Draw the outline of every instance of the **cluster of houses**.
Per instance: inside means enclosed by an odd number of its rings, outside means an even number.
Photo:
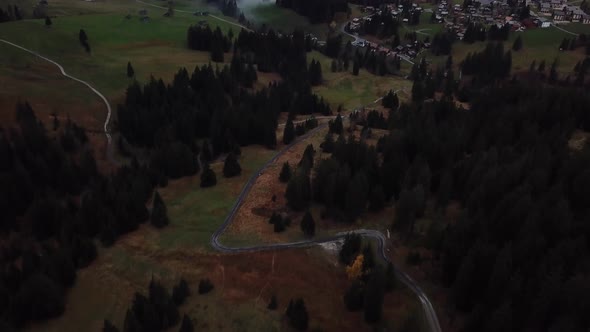
[[[376,43],[360,39],[352,42],[352,46],[361,48],[365,48],[371,52],[382,53],[389,57],[396,58],[412,59],[416,58],[420,51],[431,46],[430,42],[425,43],[421,41],[416,41],[404,45],[400,45],[392,49]]]
[[[415,14],[419,15],[423,12],[423,8],[416,3],[412,3],[409,8],[404,8],[403,4],[398,5],[392,4],[388,4],[384,6],[386,7],[376,8],[371,6],[361,7],[361,12],[368,14],[362,18],[354,18],[349,27],[349,32],[358,32],[360,29],[363,21],[368,22],[372,21],[372,15],[382,15],[384,11],[391,14],[394,19],[400,19],[404,23],[408,23],[409,21],[408,17],[403,17],[406,12],[410,16]]]
[[[586,14],[580,7],[580,6],[568,4],[565,0],[538,0],[537,5],[541,15],[551,17],[554,22],[580,22],[586,24],[590,24],[590,15]]]

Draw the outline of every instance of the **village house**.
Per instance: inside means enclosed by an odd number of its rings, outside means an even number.
[[[568,10],[570,13],[571,18],[572,22],[581,22],[583,17],[585,14],[583,10],[578,6],[568,6]]]
[[[590,15],[586,14],[584,14],[582,18],[582,23],[585,24],[590,24]]]
[[[553,13],[553,20],[556,21],[565,21],[567,16],[565,12],[561,10],[555,10]]]
[[[544,14],[550,14],[551,12],[551,4],[547,2],[544,2],[540,4],[540,12]]]

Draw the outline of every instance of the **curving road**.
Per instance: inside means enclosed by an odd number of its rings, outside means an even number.
[[[86,86],[94,93],[101,98],[105,105],[107,110],[107,116],[104,123],[103,127],[105,135],[107,139],[107,157],[112,164],[118,164],[114,158],[114,153],[113,149],[111,133],[110,134],[109,126],[112,114],[112,110],[110,105],[106,97],[90,84],[87,82],[70,75],[66,73],[63,67],[58,63],[36,52],[26,48],[3,39],[0,39],[0,42],[4,43],[17,48],[34,55],[40,58],[57,66],[63,76],[78,82]]]
[[[303,141],[316,132],[326,127],[328,124],[324,123],[299,138],[289,145],[282,148],[273,158],[268,161],[257,171],[252,175],[240,193],[230,212],[220,227],[211,236],[210,243],[213,248],[221,252],[228,253],[238,253],[257,252],[261,251],[309,247],[324,243],[339,241],[343,239],[347,233],[353,233],[376,240],[378,243],[378,251],[383,259],[388,262],[391,262],[386,253],[385,248],[387,242],[384,234],[377,230],[373,230],[361,229],[348,232],[342,232],[330,237],[310,240],[305,240],[294,242],[237,247],[230,247],[221,243],[220,237],[229,226],[235,217],[243,201],[254,185],[259,175],[292,147],[297,144]],[[442,332],[434,307],[427,296],[411,277],[394,265],[395,273],[399,280],[405,284],[419,298],[430,332]]]

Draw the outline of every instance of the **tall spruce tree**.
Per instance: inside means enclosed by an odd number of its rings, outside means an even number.
[[[194,329],[192,321],[188,316],[189,315],[184,314],[181,325],[179,331],[180,332],[194,332]]]
[[[159,193],[156,190],[154,197],[153,207],[150,220],[152,225],[158,228],[162,228],[169,224],[169,220],[167,214],[167,209]]]
[[[230,152],[226,158],[224,164],[223,171],[224,177],[229,178],[237,176],[241,174],[241,167],[238,162],[237,158],[233,152]]]
[[[131,64],[132,63],[128,62],[127,67],[127,77],[129,78],[133,78],[135,75],[134,69]]]
[[[283,139],[283,143],[286,145],[290,144],[295,138],[295,128],[292,120],[288,119],[284,129]]]
[[[308,209],[303,217],[300,225],[303,233],[308,236],[313,236],[315,233],[315,222],[312,215]]]
[[[201,188],[205,188],[215,186],[217,182],[215,172],[211,169],[209,163],[205,164],[204,169],[201,175],[200,180],[201,180],[200,185]]]
[[[366,289],[363,302],[364,304],[364,318],[366,322],[371,324],[377,322],[381,319],[382,315],[384,295],[385,288],[384,285],[383,275],[381,271],[374,271],[370,276],[367,282]]]
[[[291,168],[288,162],[285,162],[282,167],[279,177],[280,182],[285,183],[289,182],[290,178],[291,180],[292,173]]]

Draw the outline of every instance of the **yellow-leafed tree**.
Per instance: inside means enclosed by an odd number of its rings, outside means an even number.
[[[349,280],[355,280],[359,278],[362,274],[363,272],[363,268],[364,256],[361,254],[359,254],[351,265],[346,267],[346,270]]]

